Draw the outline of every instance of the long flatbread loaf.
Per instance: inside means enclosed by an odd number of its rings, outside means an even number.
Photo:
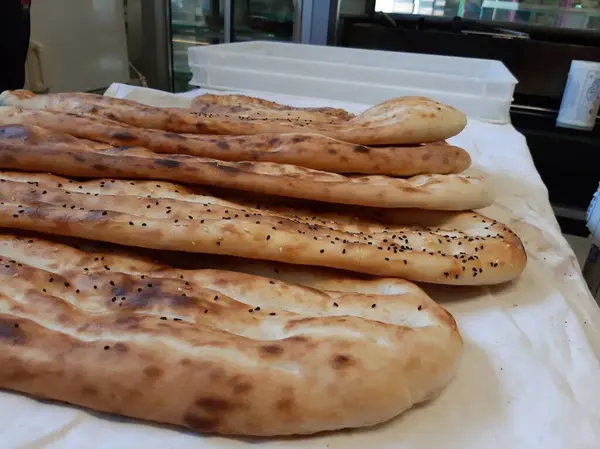
[[[93,94],[69,93],[38,95],[22,90],[3,92],[0,96],[0,105],[21,107],[29,109],[44,109],[97,116],[139,127],[186,133],[247,135],[269,133],[312,132],[321,134],[343,141],[365,145],[385,145],[419,143],[441,141],[458,134],[466,125],[466,118],[464,114],[451,107],[426,98],[410,97],[393,99],[377,105],[351,119],[333,123],[299,123],[294,121],[238,119],[234,117],[222,116],[215,117],[208,114],[195,114],[189,110],[173,108],[159,108],[145,105],[129,100],[117,99]]]
[[[87,253],[53,242],[0,234],[0,387],[40,397],[57,400],[105,412],[191,428],[199,432],[264,436],[302,434],[378,424],[437,394],[449,383],[456,370],[462,350],[462,341],[452,317],[415,286],[403,281],[400,292],[360,294],[322,291],[239,273],[214,270],[184,271],[112,254]]]
[[[4,125],[16,124],[35,125],[54,132],[70,134],[76,137],[102,142],[114,146],[141,146],[158,153],[185,154],[227,161],[242,161],[273,162],[294,165],[337,173],[373,174],[397,176],[409,176],[434,173],[441,174],[460,173],[471,165],[470,155],[463,149],[440,142],[426,144],[389,147],[370,147],[348,143],[317,134],[301,133],[273,134],[260,134],[244,136],[215,136],[192,134],[180,134],[164,131],[127,126],[120,123],[97,117],[70,114],[44,110],[33,110],[11,107],[0,107],[0,122]]]
[[[402,213],[396,212],[392,217],[396,223],[392,224],[337,212],[326,213],[310,210],[292,209],[276,205],[255,207],[245,201],[227,200],[201,192],[195,193],[181,186],[158,182],[144,182],[109,180],[78,182],[49,175],[6,172],[0,174],[0,226],[89,239],[146,248],[229,255],[306,265],[323,266],[383,276],[395,276],[418,281],[458,285],[483,285],[500,283],[515,278],[525,268],[526,258],[520,239],[502,224],[472,212],[454,214],[429,211],[406,212],[408,219],[418,215],[433,228],[405,226],[398,224]]]
[[[259,193],[345,204],[385,207],[407,207],[449,210],[477,209],[490,205],[494,197],[482,178],[457,174],[451,175],[421,175],[405,179],[377,176],[346,176],[289,165],[264,162],[228,162],[185,155],[169,155],[157,154],[143,148],[129,147],[98,149],[96,144],[92,145],[68,135],[54,133],[38,127],[26,125],[0,125],[0,168],[7,169],[53,173],[68,176],[89,178],[108,177],[142,179],[158,179],[231,188]]]
[[[282,120],[284,121],[333,123],[351,119],[355,116],[342,109],[326,107],[320,108],[302,107],[294,107],[250,96],[233,94],[216,95],[212,94],[204,94],[194,98],[191,105],[194,112],[216,116],[228,116],[240,119]]]

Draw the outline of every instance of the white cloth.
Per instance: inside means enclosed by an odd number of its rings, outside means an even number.
[[[583,449],[600,448],[600,312],[584,282],[576,258],[561,233],[550,206],[546,188],[535,168],[524,138],[511,126],[469,121],[467,128],[450,141],[468,150],[474,161],[474,169],[485,172],[497,190],[497,202],[482,212],[507,224],[523,239],[529,258],[528,266],[521,278],[509,284],[486,288],[426,287],[433,298],[443,303],[456,318],[465,341],[465,351],[460,368],[454,380],[438,399],[407,412],[391,422],[369,429],[338,432],[305,438],[260,440],[266,448],[423,449]],[[45,403],[12,393],[0,393],[0,448],[55,449],[132,449],[196,449],[251,448],[257,440],[211,437],[93,413],[69,406]],[[176,99],[163,93],[157,97],[151,92],[119,85],[111,88],[111,95],[122,97],[134,92],[134,98],[156,104],[184,106],[183,99],[192,93]],[[299,105],[344,107],[356,113],[366,106],[266,95],[267,99]]]

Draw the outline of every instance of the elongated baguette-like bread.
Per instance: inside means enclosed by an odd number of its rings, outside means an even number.
[[[441,174],[460,173],[471,165],[470,155],[463,149],[440,142],[428,144],[387,147],[370,147],[347,143],[318,134],[298,133],[276,134],[260,134],[245,136],[215,136],[192,134],[178,134],[165,131],[132,127],[98,117],[76,115],[44,110],[33,110],[11,107],[0,107],[0,124],[35,125],[54,132],[69,134],[79,138],[89,139],[115,146],[141,146],[158,153],[185,154],[227,161],[250,161],[283,163],[338,173],[374,174],[398,176],[409,176],[434,173]]]
[[[133,147],[108,148],[104,151],[66,134],[53,133],[38,127],[26,125],[0,126],[0,168],[53,173],[68,176],[90,178],[107,177],[145,179],[159,179],[216,186],[268,194],[338,203],[385,207],[411,207],[450,210],[474,209],[488,206],[493,200],[492,194],[482,178],[462,175],[421,175],[405,179],[377,176],[363,176],[351,177],[289,165],[264,162],[228,162],[185,155],[159,155],[143,148]]]
[[[91,94],[75,93],[66,93],[38,95],[22,90],[3,92],[0,96],[0,105],[21,107],[29,109],[44,109],[97,116],[135,126],[175,132],[207,134],[225,134],[244,135],[268,133],[314,132],[351,143],[367,145],[385,145],[432,142],[444,140],[457,134],[466,126],[466,118],[464,114],[449,106],[438,103],[430,99],[419,97],[396,98],[374,106],[361,114],[351,119],[334,123],[300,123],[293,121],[279,121],[241,119],[233,117],[215,117],[208,114],[195,114],[186,109],[150,107],[130,100],[118,99]]]
[[[320,108],[299,108],[245,95],[229,94],[218,95],[210,94],[205,94],[195,97],[192,101],[191,108],[196,112],[208,115],[219,116],[228,116],[243,119],[257,119],[278,120],[314,123],[314,122],[333,123],[354,118],[354,114],[349,113],[343,109],[326,107]]]
[[[433,228],[394,225],[341,213],[321,213],[317,211],[262,205],[259,209],[246,202],[230,201],[208,194],[194,193],[180,186],[159,182],[144,182],[109,180],[98,180],[81,183],[49,175],[5,172],[0,174],[0,226],[90,239],[146,248],[220,254],[306,265],[324,266],[383,276],[395,276],[412,280],[455,285],[479,285],[502,283],[519,275],[525,267],[526,257],[520,240],[502,224],[472,212],[458,214],[419,212],[423,218],[435,224]],[[400,221],[401,215],[395,214],[393,218]]]
[[[215,270],[181,271],[113,254],[86,253],[55,243],[0,234],[0,387],[129,417],[188,427],[200,432],[265,436],[299,434],[373,425],[389,420],[413,405],[435,396],[449,383],[456,370],[462,350],[462,342],[453,318],[415,286],[402,281],[398,292],[362,294],[321,291],[239,273]]]

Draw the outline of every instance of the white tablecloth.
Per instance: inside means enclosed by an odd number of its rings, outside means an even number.
[[[443,303],[456,318],[465,341],[465,353],[456,378],[440,397],[431,403],[417,407],[389,423],[370,429],[338,432],[305,438],[250,440],[210,437],[88,412],[74,407],[45,403],[12,393],[0,393],[0,448],[54,449],[58,448],[167,449],[249,448],[260,442],[269,448],[420,449],[579,449],[600,448],[600,311],[584,283],[576,258],[560,231],[549,203],[547,191],[535,168],[524,137],[509,125],[494,125],[470,120],[465,130],[450,141],[470,151],[475,169],[485,172],[497,190],[497,203],[481,212],[509,225],[523,240],[529,256],[529,264],[521,278],[511,284],[486,288],[426,287],[433,298]],[[185,106],[187,98],[115,85],[110,90],[111,95],[171,106]],[[296,105],[335,106],[358,112],[366,106],[269,95],[264,98]]]

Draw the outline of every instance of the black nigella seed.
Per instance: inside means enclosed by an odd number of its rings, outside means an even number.
[[[339,306],[335,301],[333,304],[334,307],[338,307]]]
[[[417,311],[418,309],[419,311],[422,309],[422,305],[420,305],[417,307]]]
[[[274,281],[270,281],[270,284],[275,284],[275,282]]]
[[[174,321],[183,321],[179,318],[174,318]]]
[[[321,254],[325,252],[324,248],[323,250],[322,248],[320,251]]]
[[[112,286],[115,286],[115,282],[111,280],[110,282],[109,280],[109,284]]]
[[[165,317],[160,317],[161,320],[167,320],[167,318]]]
[[[108,345],[106,346],[104,346],[104,350],[109,350],[110,348]]]
[[[372,308],[376,308],[376,304],[372,304],[371,307]]]
[[[107,211],[103,211],[102,214],[103,216],[107,215]]]
[[[272,312],[268,314],[271,316],[275,316],[277,314],[273,312]]]
[[[249,309],[249,312],[252,313],[253,311],[253,309]]]
[[[269,234],[266,238],[267,241],[270,240],[271,236]]]
[[[115,297],[114,296],[111,300],[112,302],[116,302],[117,298]]]
[[[110,271],[110,269],[106,264],[104,267],[105,270]]]
[[[256,311],[260,311],[260,307],[258,306],[253,309]]]

